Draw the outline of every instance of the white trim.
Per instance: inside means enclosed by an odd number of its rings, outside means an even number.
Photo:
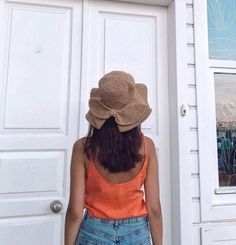
[[[215,188],[215,194],[236,194],[236,187],[235,186],[231,187],[232,186],[228,187],[220,188]]]
[[[209,128],[211,124],[208,119],[208,113],[210,110],[209,104],[204,103],[208,97],[209,85],[206,81],[209,81],[208,76],[208,48],[207,21],[207,8],[205,0],[199,0],[195,2],[194,14],[195,26],[194,30],[195,42],[195,54],[196,84],[197,82],[196,90],[197,102],[198,134],[198,138],[199,160],[200,184],[200,195],[201,217],[201,221],[211,220],[210,212],[212,203],[209,197],[209,193],[211,193],[212,185],[212,180],[210,173],[212,168],[211,167],[212,163],[211,159],[205,157],[209,154],[209,146],[211,143],[210,137],[204,137],[209,134]],[[208,184],[205,184],[206,180],[208,180]]]
[[[192,239],[192,211],[191,184],[191,170],[190,159],[189,130],[189,119],[188,114],[184,117],[181,116],[180,109],[182,104],[187,105],[188,99],[186,93],[188,89],[187,82],[187,44],[186,21],[186,5],[184,1],[176,1],[168,6],[168,33],[169,69],[169,91],[170,119],[171,167],[172,191],[171,189],[172,201],[172,238],[173,244],[177,244],[186,245],[193,244]]]
[[[224,60],[214,60],[210,59],[209,62],[209,67],[214,68],[212,67],[225,68],[230,69],[228,68],[235,69],[236,67],[236,61]]]

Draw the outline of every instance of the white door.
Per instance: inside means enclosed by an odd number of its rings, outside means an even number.
[[[0,245],[63,245],[64,216],[67,204],[70,159],[72,145],[78,136],[79,98],[81,30],[82,10],[81,1],[27,0],[1,1],[0,6],[0,89]],[[54,212],[50,209],[50,205],[53,201],[57,201]]]
[[[114,70],[124,70],[133,74],[137,82],[145,83],[149,90],[148,98],[153,111],[150,117],[142,126],[143,132],[152,138],[156,144],[160,169],[161,202],[163,211],[164,229],[164,245],[171,245],[171,219],[169,141],[167,55],[167,23],[166,8],[111,1],[84,1],[82,14],[82,1],[66,0],[6,0],[0,2],[1,6],[0,47],[0,184],[0,240],[3,245],[63,245],[63,238],[65,211],[68,203],[69,187],[69,173],[72,143],[79,137],[84,136],[87,132],[87,123],[83,117],[88,109],[87,105],[90,89],[96,86],[99,78],[105,73]],[[50,206],[53,201],[58,201],[58,213],[53,212]]]
[[[110,1],[87,1],[84,6],[83,39],[83,46],[81,99],[80,136],[86,135],[87,129],[87,124],[83,118],[88,109],[87,106],[90,89],[97,86],[98,80],[103,74],[113,70],[123,70],[131,73],[135,78],[137,82],[145,83],[148,88],[148,99],[153,110],[149,119],[143,123],[142,127],[143,133],[152,138],[156,145],[160,170],[160,187],[164,224],[164,245],[171,245],[171,197],[170,178],[169,125],[168,97],[167,56],[167,9],[164,7],[159,7]]]

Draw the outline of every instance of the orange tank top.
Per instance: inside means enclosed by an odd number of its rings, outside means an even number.
[[[141,188],[144,182],[146,175],[148,159],[147,161],[147,155],[146,142],[143,136],[144,143],[145,155],[145,159],[141,169],[137,175],[128,181],[120,183],[114,183],[110,181],[101,175],[96,168],[92,160],[91,159],[87,171],[87,175],[85,191],[85,201],[84,205],[88,212],[91,216],[100,218],[109,219],[120,219],[132,217],[144,217],[148,215],[148,213],[145,201],[143,198],[144,194],[143,190]]]

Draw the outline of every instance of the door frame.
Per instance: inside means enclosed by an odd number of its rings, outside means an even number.
[[[191,180],[191,167],[189,131],[189,121],[188,109],[186,116],[181,116],[181,106],[183,105],[188,106],[189,101],[187,91],[188,91],[187,68],[187,45],[186,22],[187,16],[186,1],[173,1],[168,7],[168,48],[169,84],[169,91],[170,133],[171,171],[171,188],[172,236],[172,244],[185,245],[193,244],[192,237],[192,203]]]
[[[170,145],[171,177],[171,200],[172,232],[172,244],[179,245],[187,245],[192,244],[192,208],[191,185],[191,172],[189,139],[189,124],[188,113],[186,117],[181,116],[181,105],[188,105],[188,97],[186,93],[188,87],[186,73],[187,75],[187,45],[186,22],[186,1],[162,0],[106,0],[109,1],[118,1],[132,3],[148,4],[167,7],[168,29],[168,66],[169,100],[170,136],[171,134]],[[85,7],[89,0],[84,0],[83,3]]]

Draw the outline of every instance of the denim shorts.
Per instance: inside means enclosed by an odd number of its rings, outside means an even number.
[[[150,228],[148,220],[148,217],[134,217],[122,219],[116,219],[111,220],[94,217],[90,216],[86,210],[82,221],[76,238],[75,245],[112,245],[116,244],[125,245],[151,245],[151,239]]]

